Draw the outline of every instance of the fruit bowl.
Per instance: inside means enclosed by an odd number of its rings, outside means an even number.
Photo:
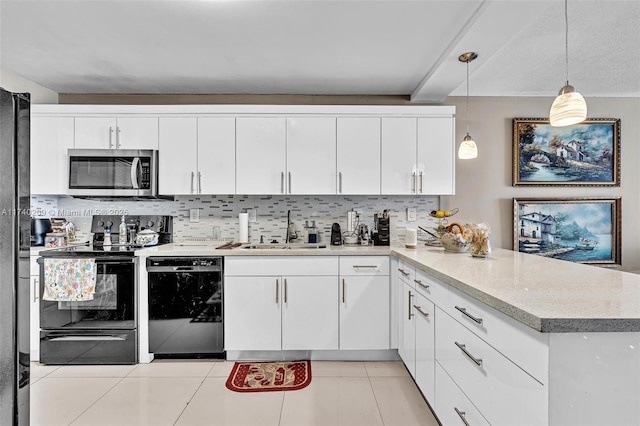
[[[470,246],[471,242],[470,234],[468,229],[456,223],[453,223],[446,228],[446,232],[442,234],[439,238],[445,251],[461,253],[467,251]]]

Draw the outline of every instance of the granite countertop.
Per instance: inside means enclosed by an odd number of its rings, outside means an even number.
[[[640,275],[589,265],[553,259],[501,249],[493,249],[489,259],[473,258],[467,253],[451,253],[439,248],[408,249],[400,247],[393,247],[392,254],[412,264],[449,285],[536,330],[549,333],[576,332],[640,332]]]
[[[135,252],[135,256],[284,256],[348,256],[389,255],[391,251],[389,246],[378,246],[346,245],[334,246],[327,244],[325,248],[312,249],[308,248],[274,249],[249,249],[243,248],[249,244],[232,249],[222,249],[218,250],[215,248],[225,243],[223,242],[215,243],[199,245],[174,243],[148,247],[140,249]],[[295,242],[292,247],[296,246]]]

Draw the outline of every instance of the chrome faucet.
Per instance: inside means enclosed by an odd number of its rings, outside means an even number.
[[[298,238],[297,233],[294,229],[293,223],[292,223],[290,218],[291,214],[291,210],[287,210],[287,227],[285,241],[287,244],[291,242],[291,240],[294,240]]]

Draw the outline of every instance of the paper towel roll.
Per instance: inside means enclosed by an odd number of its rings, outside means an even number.
[[[239,213],[239,233],[238,242],[243,243],[247,243],[249,242],[248,237],[248,213]]]
[[[417,229],[410,228],[406,228],[405,235],[405,246],[408,248],[415,248],[417,245]]]

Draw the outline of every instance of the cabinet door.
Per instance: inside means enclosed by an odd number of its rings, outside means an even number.
[[[116,117],[75,117],[75,148],[88,149],[116,149]]]
[[[337,304],[338,296],[338,276],[288,276],[283,278],[284,282],[282,317],[282,350],[305,350],[338,349],[338,308]]]
[[[30,190],[32,194],[66,194],[68,189],[69,170],[68,161],[68,150],[74,146],[74,117],[51,117],[33,116],[31,122],[30,179]]]
[[[316,195],[329,194],[336,194],[336,117],[288,117],[287,122],[287,193],[292,194],[312,194]]]
[[[197,190],[197,119],[193,117],[164,117],[160,118],[158,167],[159,171],[159,193],[163,195],[194,194]]]
[[[337,118],[337,160],[338,182],[338,194],[380,194],[380,118]]]
[[[281,350],[281,299],[283,295],[283,283],[281,277],[225,277],[224,290],[224,314],[225,350]]]
[[[399,290],[400,294],[398,299],[399,307],[399,311],[401,315],[399,326],[399,332],[398,351],[400,356],[411,375],[415,379],[415,322],[413,310],[415,291],[408,285],[400,280]]]
[[[435,317],[435,308],[433,303],[418,293],[416,293],[413,306],[413,310],[415,321],[415,379],[418,386],[424,395],[432,405],[435,401],[435,389],[434,385],[435,379]]]
[[[198,146],[197,151],[198,185],[198,192],[202,194],[235,194],[235,168],[236,164],[235,149],[235,117],[202,117],[198,119],[197,132]]]
[[[392,118],[384,117],[382,121],[382,126],[381,189],[381,194],[415,194],[417,190],[416,168],[417,118]]]
[[[455,162],[454,119],[450,117],[424,117],[418,119],[418,145],[417,149],[419,174],[418,179],[418,193],[433,195],[453,195],[455,191]]]
[[[389,349],[389,276],[345,276],[340,278],[340,350],[348,350]]]
[[[285,117],[241,117],[236,119],[236,194],[285,194],[286,126]]]
[[[117,117],[116,130],[115,137],[116,149],[148,149],[157,150],[159,147],[159,132],[158,125],[159,121],[157,117]]]

